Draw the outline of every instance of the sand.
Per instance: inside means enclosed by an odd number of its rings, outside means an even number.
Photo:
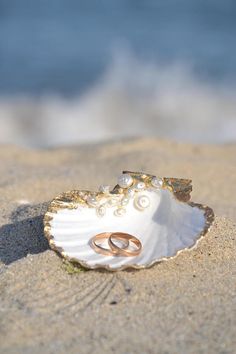
[[[236,145],[218,146],[198,146],[151,139],[137,139],[127,141],[86,146],[77,146],[44,151],[28,150],[4,145],[0,149],[0,198],[1,204],[0,225],[0,353],[147,353],[217,353],[228,354],[236,351],[236,188]],[[182,252],[177,258],[164,262],[146,270],[112,273],[96,271],[83,271],[71,274],[59,256],[49,249],[43,234],[42,218],[49,201],[60,192],[76,188],[95,189],[100,183],[115,184],[117,175],[124,169],[150,172],[156,175],[193,178],[192,200],[210,205],[217,215],[214,224],[195,250]]]

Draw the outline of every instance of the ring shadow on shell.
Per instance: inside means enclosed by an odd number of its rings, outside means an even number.
[[[48,203],[41,203],[43,204],[31,205],[22,205],[15,209],[10,216],[11,223],[3,225],[0,229],[0,261],[6,265],[8,265],[13,262],[27,256],[29,254],[37,254],[43,252],[49,248],[48,242],[44,236],[43,219]]]

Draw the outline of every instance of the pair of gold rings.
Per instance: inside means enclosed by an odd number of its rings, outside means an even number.
[[[132,235],[126,233],[120,232],[104,232],[99,234],[98,234],[93,237],[90,242],[91,247],[93,248],[95,252],[108,256],[117,256],[130,257],[139,255],[142,249],[142,245],[139,239]],[[109,248],[103,247],[102,245],[104,241],[108,243]]]

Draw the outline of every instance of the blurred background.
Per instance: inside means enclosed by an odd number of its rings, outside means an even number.
[[[236,1],[232,0],[118,0],[19,0],[0,0],[0,143],[11,143],[25,146],[46,147],[140,136],[155,136],[163,138],[200,143],[230,143],[236,141]]]

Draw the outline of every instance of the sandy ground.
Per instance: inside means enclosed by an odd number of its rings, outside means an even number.
[[[6,353],[150,353],[218,353],[227,354],[236,352],[236,202],[236,146],[196,146],[151,139],[139,139],[100,145],[65,148],[43,151],[35,151],[6,146],[0,147],[0,261],[0,353]],[[113,273],[94,271],[85,271],[70,275],[59,256],[49,249],[43,234],[42,218],[49,201],[60,192],[76,188],[93,189],[103,183],[115,185],[117,175],[124,169],[149,172],[157,175],[192,178],[194,189],[191,198],[196,202],[205,203],[214,209],[217,217],[211,229],[195,250],[183,252],[178,257],[145,270]]]

